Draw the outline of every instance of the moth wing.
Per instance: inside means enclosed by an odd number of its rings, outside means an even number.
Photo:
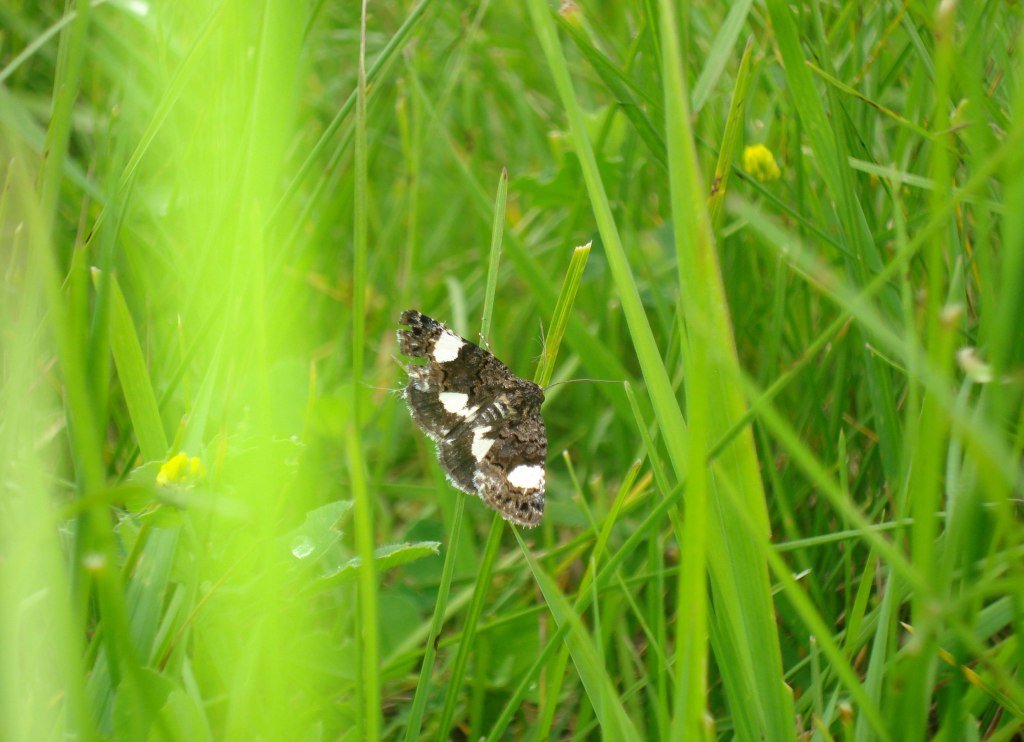
[[[544,512],[546,433],[539,407],[544,395],[537,385],[519,378],[490,353],[414,309],[402,313],[400,323],[408,328],[397,332],[402,353],[426,362],[408,364],[409,382],[403,394],[416,424],[438,444],[438,458],[450,482],[462,491],[477,495],[510,522],[529,527],[538,525]]]
[[[494,356],[473,343],[455,334],[444,325],[414,310],[408,310],[401,315],[400,323],[410,328],[397,331],[400,348],[405,355],[426,360],[424,364],[408,364],[407,369],[409,380],[403,394],[415,423],[431,438],[438,442],[458,426],[471,419],[490,401],[493,394],[486,381],[508,370]]]
[[[546,479],[545,464],[547,450],[545,426],[538,407],[533,407],[506,421],[507,425],[493,431],[493,442],[477,464],[473,479],[477,493],[486,504],[500,513],[506,520],[523,526],[534,527],[540,523],[544,512]]]
[[[437,457],[450,483],[461,491],[470,494],[478,494],[474,478],[480,463],[481,446],[488,446],[487,437],[491,430],[490,426],[474,424],[474,421],[465,421],[453,429],[443,438],[438,441]]]

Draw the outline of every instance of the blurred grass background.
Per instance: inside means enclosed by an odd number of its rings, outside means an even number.
[[[1019,2],[701,3],[395,3],[11,0],[0,5],[0,358],[0,739],[677,738],[1016,739],[1024,728],[1022,478],[1024,355],[1024,75]],[[625,381],[552,388],[544,410],[550,440],[547,513],[540,529],[520,533],[450,488],[395,392],[404,382],[393,334],[398,313],[416,307],[473,339],[482,326],[493,350],[523,377],[537,376]]]

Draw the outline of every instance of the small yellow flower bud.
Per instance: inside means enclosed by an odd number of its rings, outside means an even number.
[[[197,479],[205,476],[206,472],[205,468],[201,461],[198,457],[191,457],[189,460],[189,477],[192,479]]]
[[[189,484],[206,475],[206,469],[198,457],[190,457],[182,451],[169,459],[162,465],[156,478],[156,485],[163,487],[174,484]]]
[[[781,176],[781,172],[775,160],[772,152],[765,146],[760,144],[745,147],[743,155],[743,166],[745,171],[760,182],[775,180]]]
[[[183,453],[179,453],[168,460],[162,465],[157,476],[156,482],[158,486],[166,486],[181,479],[182,470],[187,461],[187,456]]]

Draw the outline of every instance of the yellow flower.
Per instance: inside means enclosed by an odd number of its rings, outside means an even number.
[[[157,485],[163,487],[173,484],[190,484],[203,477],[207,473],[199,457],[190,457],[183,452],[177,454],[166,461],[161,467],[156,479]]]
[[[206,472],[205,467],[198,457],[191,457],[188,462],[189,466],[188,473],[191,479],[197,479],[205,476]]]
[[[765,146],[760,144],[745,147],[743,155],[743,166],[745,171],[759,181],[764,182],[777,179],[781,176],[781,172],[775,160],[772,152]]]

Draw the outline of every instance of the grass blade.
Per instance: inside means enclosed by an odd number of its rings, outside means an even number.
[[[368,195],[368,149],[366,127],[367,76],[365,75],[367,0],[363,0],[361,13],[355,136],[355,178],[353,276],[354,305],[352,315],[352,369],[350,418],[346,432],[346,445],[352,488],[357,551],[361,559],[358,585],[359,601],[359,617],[360,693],[362,698],[361,731],[365,739],[379,739],[381,720],[377,588],[374,554],[373,504],[367,490],[365,463],[360,436],[362,386],[365,340],[365,306],[367,263]]]
[[[503,168],[500,178],[495,203],[491,241],[489,253],[486,285],[484,299],[480,333],[485,343],[490,336],[490,328],[498,276],[498,269],[500,260],[502,239],[506,214],[506,207],[508,187],[508,173],[507,168]]]
[[[585,245],[577,246],[574,250],[556,302],[545,344],[544,353],[535,376],[535,382],[543,388],[549,384],[554,371],[555,363],[565,332],[591,249],[591,242]]]
[[[571,655],[605,733],[616,739],[629,740],[641,738],[621,703],[617,692],[603,665],[593,639],[589,636],[578,615],[554,582],[538,564],[516,529],[514,533],[557,623],[569,627],[565,637]]]
[[[156,399],[132,318],[116,277],[110,275],[110,345],[118,375],[135,431],[143,461],[154,461],[163,459],[168,451],[168,445]]]

